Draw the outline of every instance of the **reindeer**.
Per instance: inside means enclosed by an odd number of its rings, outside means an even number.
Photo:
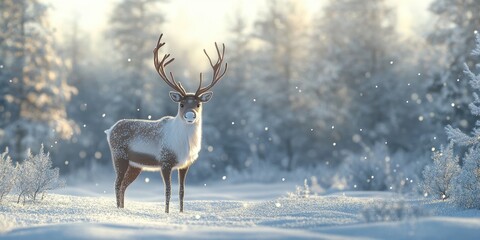
[[[223,63],[225,50],[224,43],[221,51],[215,42],[218,59],[214,64],[204,48],[204,52],[207,57],[213,70],[212,81],[208,86],[202,87],[203,76],[201,72],[199,85],[195,93],[187,93],[181,83],[176,81],[172,72],[168,76],[165,71],[166,66],[175,60],[173,58],[169,59],[170,54],[165,54],[163,59],[159,62],[158,51],[165,43],[161,42],[163,34],[161,34],[153,51],[155,68],[162,80],[175,91],[169,91],[170,99],[179,104],[176,117],[168,116],[155,120],[124,119],[117,122],[109,129],[105,131],[111,152],[114,168],[116,172],[115,188],[117,207],[124,208],[124,197],[126,189],[137,177],[141,171],[160,171],[164,181],[165,197],[165,212],[168,213],[171,193],[171,171],[178,168],[179,188],[180,212],[183,212],[183,204],[185,179],[189,168],[195,161],[201,148],[202,122],[202,105],[210,100],[213,93],[209,90],[225,75],[228,65]]]

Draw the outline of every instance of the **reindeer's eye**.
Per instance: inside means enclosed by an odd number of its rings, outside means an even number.
[[[180,108],[181,106],[183,109],[184,105],[185,104],[180,104]]]
[[[198,102],[197,107],[200,107],[200,104]]]

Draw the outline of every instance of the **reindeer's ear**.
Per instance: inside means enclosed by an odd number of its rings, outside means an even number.
[[[172,101],[176,102],[180,102],[182,99],[183,98],[181,94],[177,92],[171,91],[169,93],[170,97],[172,100]]]
[[[213,92],[211,91],[207,91],[209,92],[206,92],[200,95],[199,98],[201,102],[208,102],[211,98],[213,94]]]

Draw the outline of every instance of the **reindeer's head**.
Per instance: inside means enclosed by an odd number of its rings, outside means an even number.
[[[170,74],[170,79],[165,72],[165,67],[169,64],[174,61],[174,58],[167,60],[171,54],[166,54],[160,62],[158,58],[158,50],[166,43],[161,43],[162,33],[158,40],[157,45],[154,50],[154,64],[157,71],[161,78],[174,90],[170,92],[170,96],[173,101],[178,103],[178,114],[186,123],[191,124],[195,123],[201,118],[202,104],[209,101],[214,93],[209,90],[225,75],[228,65],[226,62],[222,71],[222,64],[224,57],[225,49],[225,45],[222,43],[222,52],[218,47],[217,43],[214,43],[217,51],[218,57],[218,61],[214,64],[204,48],[204,52],[208,59],[213,70],[212,81],[208,86],[202,87],[203,76],[201,72],[199,86],[195,93],[187,93],[181,83],[176,81],[171,71]]]

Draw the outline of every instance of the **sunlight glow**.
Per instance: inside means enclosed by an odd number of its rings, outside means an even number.
[[[196,62],[195,67],[199,68],[191,71],[201,70],[207,66],[201,49],[206,47],[207,51],[213,47],[212,42],[229,42],[228,32],[236,14],[243,16],[247,19],[247,25],[251,26],[255,17],[265,9],[267,0],[256,1],[240,0],[225,1],[219,0],[192,1],[184,0],[177,0],[160,3],[161,13],[165,14],[166,22],[163,28],[169,39],[175,39],[175,48],[182,48],[172,50],[173,55],[187,55],[189,62]],[[69,1],[59,0],[47,0],[53,7],[50,16],[52,20],[52,26],[55,30],[57,36],[60,40],[65,37],[66,33],[72,25],[75,19],[79,19],[79,26],[81,30],[87,32],[92,42],[92,47],[105,41],[104,31],[108,29],[108,20],[112,6],[118,1],[112,0],[97,1],[93,0],[73,0]],[[398,7],[398,29],[405,34],[413,34],[425,20],[429,14],[426,9],[431,1],[402,0],[404,1],[390,1],[393,7]],[[316,18],[323,2],[314,0],[303,0],[309,18]]]

